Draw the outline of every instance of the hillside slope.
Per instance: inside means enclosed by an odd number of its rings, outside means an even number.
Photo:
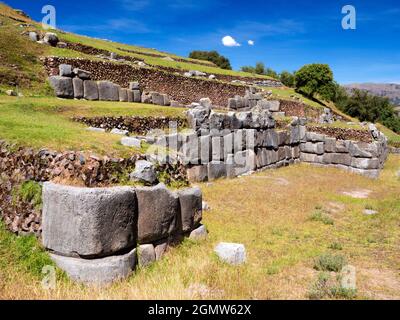
[[[358,89],[367,91],[375,95],[389,98],[392,103],[396,105],[400,106],[400,84],[390,84],[370,83],[356,83],[352,84],[344,85],[345,88],[349,90],[354,89]]]

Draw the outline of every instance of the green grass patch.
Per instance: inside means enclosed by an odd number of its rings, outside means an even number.
[[[311,214],[310,219],[312,221],[322,222],[323,224],[330,225],[334,225],[334,220],[327,214],[321,209],[317,209]]]
[[[35,208],[40,209],[42,206],[42,187],[38,182],[32,181],[26,181],[17,187],[13,190],[13,202],[17,202],[20,201],[32,203],[32,204]]]
[[[347,262],[346,258],[342,255],[335,255],[328,253],[327,253],[317,257],[314,261],[314,269],[321,271],[325,271],[340,272]]]

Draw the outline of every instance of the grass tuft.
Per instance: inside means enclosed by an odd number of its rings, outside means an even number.
[[[315,259],[314,264],[314,269],[318,270],[319,271],[325,271],[340,272],[346,264],[347,262],[346,258],[342,255],[333,255],[329,253],[320,256]]]

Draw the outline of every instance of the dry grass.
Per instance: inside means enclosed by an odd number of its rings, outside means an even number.
[[[188,241],[169,252],[164,260],[157,263],[149,269],[140,271],[126,280],[107,288],[90,289],[72,283],[62,278],[58,281],[56,291],[41,290],[40,278],[27,271],[16,271],[13,260],[8,261],[8,267],[0,271],[0,298],[20,299],[188,299],[192,298],[253,299],[306,299],[311,285],[317,275],[317,271],[313,270],[313,262],[316,257],[328,252],[335,254],[333,243],[339,243],[341,247],[340,254],[346,256],[349,263],[357,268],[358,299],[387,299],[398,298],[400,294],[399,258],[400,231],[398,227],[400,222],[399,180],[395,174],[400,166],[400,157],[391,156],[379,180],[372,180],[335,169],[317,168],[305,165],[299,165],[232,180],[224,180],[201,185],[205,199],[212,209],[204,214],[204,221],[210,232],[208,240],[197,244]],[[230,267],[219,262],[213,253],[213,248],[219,241],[238,242],[246,245],[249,260],[243,267]],[[309,216],[317,208],[326,208],[334,222],[332,226],[316,221],[310,221]],[[368,199],[354,199],[341,192],[367,188],[372,191]],[[362,212],[366,207],[372,207],[380,212],[375,216],[365,216]],[[188,289],[205,285],[206,291],[198,295]]]

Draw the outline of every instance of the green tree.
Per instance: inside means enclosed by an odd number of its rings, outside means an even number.
[[[265,71],[265,67],[264,63],[260,62],[257,62],[255,68],[255,73],[259,75],[264,75],[266,70]]]
[[[289,87],[294,87],[295,83],[295,78],[294,74],[287,71],[282,71],[280,75],[279,76],[280,81],[286,86]]]
[[[253,73],[254,75],[255,71],[255,68],[251,66],[242,66],[241,69],[242,72]]]
[[[189,54],[189,58],[201,60],[204,60],[212,62],[219,67],[223,69],[232,70],[232,68],[229,59],[221,55],[216,51],[193,51]]]
[[[299,70],[295,74],[295,83],[296,91],[301,93],[305,95],[310,98],[314,98],[315,94],[319,94],[323,98],[329,100],[331,99],[334,92],[334,83],[333,74],[328,64],[310,64],[304,66]]]

